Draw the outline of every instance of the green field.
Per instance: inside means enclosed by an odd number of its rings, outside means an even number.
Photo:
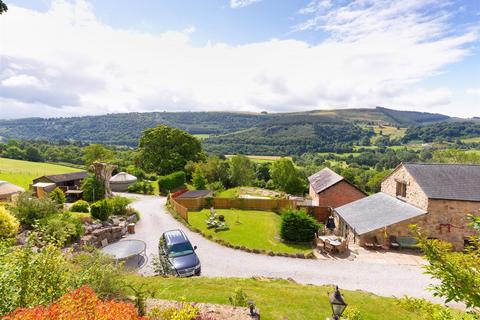
[[[178,278],[146,277],[131,275],[126,278],[126,282],[136,287],[143,285],[143,289],[154,292],[155,298],[178,300],[183,297],[188,301],[222,304],[229,304],[228,297],[234,293],[235,288],[242,288],[247,295],[249,300],[253,300],[260,310],[262,319],[271,320],[278,319],[301,320],[308,320],[325,319],[331,315],[328,294],[332,292],[333,288],[329,286],[302,285],[284,280],[249,279],[196,277],[185,279]],[[359,310],[364,320],[408,320],[419,319],[417,315],[403,309],[395,303],[395,299],[377,296],[366,292],[341,290],[348,305],[346,312],[353,309]]]
[[[4,158],[0,158],[0,180],[7,181],[23,188],[28,189],[33,179],[45,175],[57,174],[80,171],[79,169],[46,163],[33,162],[9,159]]]
[[[200,229],[205,235],[210,235],[215,239],[222,239],[233,245],[243,246],[247,248],[276,252],[277,253],[309,253],[313,250],[309,245],[303,244],[295,244],[285,243],[280,241],[279,232],[281,221],[281,217],[276,213],[264,211],[236,210],[230,210],[222,209],[216,210],[217,215],[224,215],[226,222],[230,229],[216,232],[214,229],[207,229],[206,221],[211,211],[206,209],[199,212],[195,212],[189,211],[189,223],[194,227]]]
[[[400,128],[389,126],[373,126],[372,128],[376,134],[380,134],[380,130],[384,136],[385,135],[390,136],[390,138],[401,138],[405,135],[406,129],[407,128]]]
[[[279,156],[269,156],[251,155],[244,155],[252,161],[258,163],[270,163],[283,157]],[[235,155],[225,155],[226,158],[230,158],[234,156]],[[283,158],[286,158],[292,160],[292,158],[287,156]]]
[[[471,137],[473,138],[468,138],[462,139],[460,140],[464,143],[479,143],[480,141],[480,137]]]

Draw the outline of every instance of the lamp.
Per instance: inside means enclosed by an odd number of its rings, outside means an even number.
[[[344,299],[339,290],[338,286],[336,286],[334,293],[330,295],[330,303],[332,308],[333,318],[334,320],[340,319],[340,318],[344,311],[347,306],[347,304],[344,300]]]

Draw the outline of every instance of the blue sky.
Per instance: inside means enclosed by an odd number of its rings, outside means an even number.
[[[0,117],[9,118],[31,116],[63,116],[120,112],[164,110],[175,111],[208,110],[267,111],[278,112],[333,108],[386,106],[400,109],[439,112],[463,117],[480,116],[480,50],[479,46],[480,0],[451,1],[429,0],[338,0],[281,1],[277,0],[175,0],[140,0],[136,1],[114,0],[7,0],[10,10],[0,18]]]

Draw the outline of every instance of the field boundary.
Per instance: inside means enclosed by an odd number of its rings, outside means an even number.
[[[234,209],[249,210],[268,211],[279,212],[285,209],[297,209],[297,204],[295,200],[283,199],[260,199],[240,198],[236,199],[222,198],[206,198],[184,199],[177,199],[174,200],[183,207],[193,211],[198,211],[202,209],[213,207],[216,209]]]

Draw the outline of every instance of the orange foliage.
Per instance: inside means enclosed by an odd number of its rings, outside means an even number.
[[[103,301],[97,297],[94,291],[86,286],[82,287],[64,295],[56,302],[48,306],[39,306],[32,308],[19,309],[2,319],[7,320],[97,320],[146,320],[147,318],[138,316],[135,308],[132,304],[113,301]]]

